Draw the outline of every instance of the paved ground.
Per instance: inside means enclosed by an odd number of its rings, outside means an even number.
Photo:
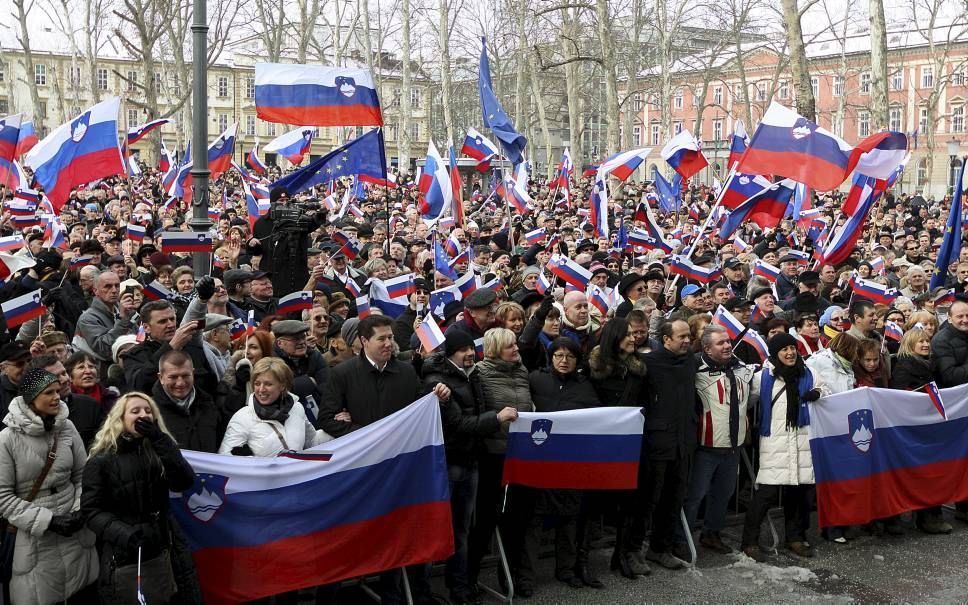
[[[532,598],[515,602],[539,605],[564,604],[715,603],[781,603],[804,602],[839,603],[896,603],[941,604],[968,602],[968,525],[953,521],[955,532],[947,536],[927,536],[910,527],[903,537],[858,536],[846,545],[831,544],[815,536],[809,536],[817,551],[813,559],[802,559],[782,550],[765,564],[759,564],[742,555],[717,555],[701,549],[697,568],[681,571],[654,570],[651,576],[632,581],[608,572],[608,550],[594,552],[592,562],[606,584],[605,590],[573,589],[553,580],[553,568],[551,559],[542,559],[539,577],[543,578]],[[741,527],[735,525],[725,532],[724,538],[731,546],[738,547]],[[765,530],[763,540],[770,541]],[[487,603],[499,603],[494,598]]]

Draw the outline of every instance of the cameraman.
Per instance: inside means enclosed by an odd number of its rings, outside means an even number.
[[[275,187],[270,192],[270,209],[268,213],[257,220],[253,230],[253,238],[249,243],[250,253],[256,255],[261,253],[260,270],[271,273],[274,291],[279,297],[298,290],[308,281],[307,252],[311,243],[310,234],[318,228],[323,216],[308,208],[305,212],[291,201],[288,191],[282,187]]]

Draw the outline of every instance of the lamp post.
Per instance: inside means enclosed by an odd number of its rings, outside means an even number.
[[[958,158],[958,154],[960,145],[960,141],[953,138],[948,140],[947,145],[947,149],[949,157],[949,168],[948,191],[949,195],[953,195],[955,182],[960,165],[960,161]]]
[[[191,27],[193,35],[193,100],[192,115],[193,133],[192,137],[193,161],[191,172],[193,192],[192,197],[192,216],[188,223],[194,232],[201,233],[207,232],[212,224],[208,217],[209,193],[208,143],[207,112],[207,13],[206,0],[193,0],[193,22]],[[210,257],[211,252],[193,254],[193,269],[196,277],[209,274],[211,269]]]

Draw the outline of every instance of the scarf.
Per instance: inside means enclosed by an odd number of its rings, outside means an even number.
[[[809,410],[805,402],[800,401],[800,396],[813,388],[813,374],[808,370],[799,355],[796,364],[791,367],[783,366],[779,360],[772,357],[768,358],[774,367],[765,367],[761,373],[760,394],[760,436],[770,436],[771,430],[773,399],[773,388],[776,376],[783,378],[785,385],[786,415],[786,426],[791,429],[809,426]]]
[[[840,331],[828,324],[823,327],[823,335],[832,340],[834,338],[841,333]]]
[[[176,399],[168,393],[164,391],[176,408],[185,413],[188,414],[191,405],[195,398],[196,392],[194,386],[186,398],[180,400]]]
[[[737,382],[734,370],[737,364],[734,357],[725,364],[718,364],[703,352],[702,357],[703,361],[709,366],[710,370],[724,373],[729,383],[729,434],[731,447],[736,447],[738,444],[739,420],[739,399]]]
[[[100,404],[103,403],[102,400],[103,392],[100,384],[95,383],[93,386],[88,388],[72,385],[71,389],[73,393],[87,396],[92,398]]]
[[[284,425],[288,418],[294,403],[292,397],[287,397],[285,393],[270,404],[264,405],[261,404],[253,398],[253,406],[258,418],[264,421],[276,421]]]

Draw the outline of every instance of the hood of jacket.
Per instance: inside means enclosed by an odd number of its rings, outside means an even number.
[[[7,415],[4,419],[4,424],[11,429],[20,431],[29,436],[42,436],[45,432],[42,418],[26,404],[22,397],[18,396],[11,401]],[[54,424],[55,431],[61,428],[68,417],[69,411],[65,403],[61,402]]]

